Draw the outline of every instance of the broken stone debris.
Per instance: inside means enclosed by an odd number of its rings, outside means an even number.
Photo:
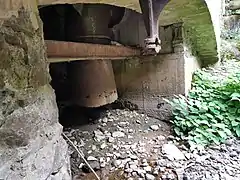
[[[240,162],[239,153],[240,142],[238,140],[234,139],[225,145],[222,145],[218,147],[214,146],[202,152],[189,152],[185,146],[174,143],[175,137],[164,132],[159,128],[157,131],[149,130],[151,125],[158,125],[154,119],[148,118],[148,124],[145,123],[145,116],[125,110],[112,110],[108,112],[112,119],[119,119],[109,123],[100,131],[96,125],[96,129],[91,127],[89,135],[86,134],[84,140],[86,151],[92,150],[91,157],[92,156],[99,160],[92,162],[95,169],[108,169],[109,174],[123,168],[122,175],[127,179],[141,178],[144,179],[157,179],[160,177],[164,180],[174,180],[177,178],[185,180],[190,180],[195,178],[200,179],[210,180],[218,178],[226,178],[234,180],[240,179],[240,171],[239,166]],[[75,161],[76,157],[72,159],[73,165],[72,169],[74,173],[79,173],[79,169],[74,169],[74,163],[79,165],[81,160]],[[130,123],[129,125],[119,131],[119,122],[124,122],[124,120]],[[92,138],[95,134],[106,137],[101,139],[101,141],[93,141]],[[81,130],[75,130],[75,133],[70,134],[77,140],[78,136],[82,133]],[[135,123],[138,117],[142,123],[142,124]],[[130,134],[134,137],[133,140],[127,138]],[[101,149],[102,144],[106,144],[105,149]],[[103,133],[106,129],[108,131],[107,135]],[[96,146],[95,150],[92,149],[92,145]],[[168,127],[162,124],[161,123],[161,127]],[[126,123],[120,123],[121,126]],[[113,138],[114,131],[116,133]],[[108,141],[112,138],[111,142]]]

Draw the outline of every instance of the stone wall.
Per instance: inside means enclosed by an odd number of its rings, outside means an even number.
[[[240,1],[238,0],[222,0],[223,4],[222,18],[221,35],[221,52],[222,58],[223,60],[230,59],[240,59],[240,5]]]
[[[0,64],[0,156],[0,179],[9,180],[70,180],[69,159],[67,152],[67,145],[61,135],[62,127],[58,122],[58,114],[54,92],[49,84],[50,78],[48,71],[48,65],[46,62],[46,57],[43,36],[42,25],[38,13],[37,6],[35,1],[21,0],[0,0],[0,55],[1,59]]]
[[[238,0],[223,0],[221,1],[225,2],[223,8],[223,16],[224,14],[222,21],[223,19],[222,33],[226,33],[239,34],[240,30],[240,1]],[[229,36],[228,38],[230,38]]]

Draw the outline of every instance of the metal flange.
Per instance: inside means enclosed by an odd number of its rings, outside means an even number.
[[[159,38],[159,26],[158,19],[161,12],[165,6],[170,0],[139,0],[140,5],[142,12],[142,14],[144,21],[148,37],[145,40],[145,45],[144,54],[156,54],[160,52],[161,48],[160,43],[161,45],[161,42]]]

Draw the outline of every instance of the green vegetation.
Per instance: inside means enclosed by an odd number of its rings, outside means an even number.
[[[225,68],[223,65],[223,71],[222,69],[216,72],[213,70],[207,70],[205,69],[196,71],[194,75],[194,79],[192,84],[193,88],[190,92],[187,98],[181,95],[176,96],[172,101],[166,100],[168,102],[172,105],[174,120],[173,118],[174,132],[183,140],[187,140],[191,148],[199,147],[199,145],[204,146],[212,143],[219,144],[225,141],[228,137],[233,136],[240,137],[240,78],[239,63],[235,62],[232,66],[235,71],[231,69],[229,73],[224,72]]]

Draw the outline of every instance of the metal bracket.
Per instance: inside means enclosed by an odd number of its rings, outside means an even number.
[[[139,0],[140,6],[141,8],[144,21],[148,37],[145,40],[145,45],[144,54],[158,54],[161,49],[161,42],[159,38],[159,26],[158,19],[161,12],[165,6],[170,0]]]

